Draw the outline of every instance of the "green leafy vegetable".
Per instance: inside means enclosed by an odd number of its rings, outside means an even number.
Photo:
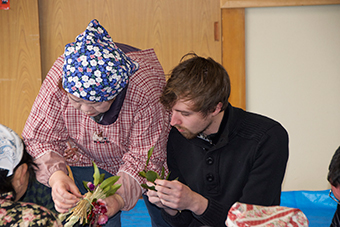
[[[121,186],[121,184],[115,184],[121,176],[112,176],[104,180],[106,174],[100,174],[99,170],[96,164],[92,161],[94,169],[93,179],[93,183],[91,182],[83,181],[83,186],[89,191],[85,194],[85,198],[81,199],[77,205],[71,209],[66,213],[59,214],[59,217],[62,221],[66,219],[66,222],[64,226],[69,227],[73,226],[78,220],[80,224],[87,223],[91,223],[92,217],[90,214],[93,210],[93,204],[100,200],[98,199],[103,199],[116,193],[116,192]]]
[[[165,169],[163,166],[162,169],[161,176],[159,176],[159,174],[157,172],[150,170],[147,169],[148,165],[154,149],[154,146],[150,148],[148,152],[148,156],[144,170],[139,172],[139,175],[142,177],[147,179],[147,181],[154,183],[155,180],[158,179],[166,179],[166,181],[169,177],[170,173],[164,178],[165,174]],[[155,187],[153,186],[150,187],[146,184],[141,184],[141,185],[143,188],[156,191]]]

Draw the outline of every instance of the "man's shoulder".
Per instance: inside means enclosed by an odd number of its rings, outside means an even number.
[[[287,134],[287,133],[284,127],[278,121],[271,118],[267,116],[257,113],[246,111],[243,110],[238,108],[234,108],[234,115],[236,119],[237,123],[235,124],[234,131],[239,135],[241,135],[245,137],[255,137],[260,138],[265,134],[266,134],[271,130],[276,132],[274,133],[282,133]]]

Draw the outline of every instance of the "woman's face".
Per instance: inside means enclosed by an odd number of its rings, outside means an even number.
[[[334,195],[339,201],[340,199],[340,186],[336,187],[332,185],[331,184],[331,188]]]
[[[111,105],[115,99],[115,98],[109,101],[99,102],[88,101],[77,97],[69,93],[67,93],[68,98],[72,106],[76,109],[81,111],[85,114],[91,117],[93,117],[106,112],[110,109]]]
[[[22,164],[16,169],[12,183],[14,189],[16,193],[16,197],[15,201],[18,201],[25,193],[28,187],[29,179],[29,174],[28,167],[26,163],[25,163],[23,164]]]

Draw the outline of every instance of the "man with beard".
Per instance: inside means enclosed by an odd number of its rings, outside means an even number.
[[[162,209],[162,217],[173,226],[225,226],[225,221],[230,207],[236,202],[268,206],[280,204],[281,186],[284,177],[288,155],[288,134],[281,124],[269,118],[234,107],[228,101],[230,90],[230,80],[225,68],[210,58],[203,58],[193,54],[184,55],[181,63],[173,69],[161,96],[161,103],[172,112],[171,124],[172,128],[169,135],[167,146],[167,163],[171,173],[168,180],[157,179],[154,183],[156,191],[148,190],[149,201]],[[153,184],[148,181],[149,187]]]

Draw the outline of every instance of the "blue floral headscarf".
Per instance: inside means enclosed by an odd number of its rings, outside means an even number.
[[[99,102],[108,101],[112,99],[127,86],[130,76],[138,70],[138,63],[133,61],[122,52],[113,42],[107,31],[99,23],[95,18],[89,24],[85,31],[81,34],[77,36],[76,41],[66,45],[64,55],[63,78],[62,85],[65,90],[76,97],[86,100]]]

